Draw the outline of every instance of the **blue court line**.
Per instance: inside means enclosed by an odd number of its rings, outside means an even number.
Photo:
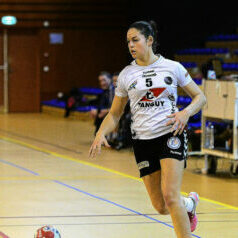
[[[153,221],[164,225],[171,228],[175,228],[173,226],[159,220],[131,209],[119,204],[106,199],[92,194],[77,188],[59,181],[57,180],[49,180],[66,187],[76,191],[82,193],[86,195],[97,199],[108,203],[114,205],[123,209],[131,212],[149,219]],[[32,171],[23,167],[7,161],[0,159],[0,162],[4,163],[17,168],[25,171],[26,172],[39,176],[39,174]],[[193,234],[192,234],[193,237],[202,238],[198,236]]]
[[[5,164],[10,165],[14,167],[18,168],[25,171],[34,175],[39,176],[39,175],[40,174],[36,173],[35,172],[20,166],[10,162],[0,159],[0,163],[1,162]]]
[[[160,221],[157,219],[153,218],[149,216],[136,211],[132,209],[131,209],[119,204],[106,199],[92,194],[84,191],[80,189],[74,187],[70,185],[64,183],[57,180],[52,180],[55,182],[59,184],[74,190],[89,196],[95,198],[99,200],[104,201],[111,204],[126,210],[136,214],[147,218],[158,223],[164,224],[165,225],[171,228],[173,228],[174,227],[164,222]]]

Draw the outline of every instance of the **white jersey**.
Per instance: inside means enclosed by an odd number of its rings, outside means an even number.
[[[184,87],[193,80],[185,68],[178,62],[166,59],[160,55],[159,59],[150,65],[146,66],[138,66],[135,61],[123,69],[119,75],[115,92],[116,95],[120,97],[129,97],[132,117],[131,130],[133,139],[152,139],[163,135],[169,133],[172,126],[166,126],[166,123],[172,119],[165,117],[178,111],[176,104],[177,100],[177,86]]]

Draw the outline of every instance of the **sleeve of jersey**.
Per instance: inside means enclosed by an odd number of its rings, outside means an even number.
[[[117,83],[115,91],[115,95],[121,97],[127,97],[128,95],[126,88],[124,84],[126,75],[126,70],[123,70],[119,75],[117,81]]]
[[[190,83],[192,80],[192,79],[187,70],[179,63],[178,64],[177,69],[176,73],[177,71],[177,77],[178,85],[181,87],[183,87]]]

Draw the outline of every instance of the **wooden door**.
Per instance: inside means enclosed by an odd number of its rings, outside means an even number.
[[[39,64],[39,48],[38,31],[32,29],[26,30],[22,29],[18,30],[14,29],[8,30],[8,45],[9,77],[9,112],[40,112],[40,87]]]
[[[3,111],[3,92],[4,94],[3,89],[3,71],[2,67],[4,62],[3,61],[3,32],[4,31],[0,30],[0,112]]]

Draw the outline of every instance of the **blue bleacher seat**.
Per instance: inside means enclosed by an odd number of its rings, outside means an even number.
[[[60,108],[65,108],[65,102],[64,101],[60,101],[57,99],[54,99],[50,100],[41,102],[42,105],[53,106]]]
[[[96,96],[102,93],[103,91],[103,90],[99,88],[86,87],[83,87],[79,88],[79,91],[84,94],[89,95],[96,95]],[[42,105],[50,106],[60,108],[65,108],[66,106],[65,102],[57,99],[54,99],[50,100],[41,102]],[[93,106],[78,106],[80,107],[76,107],[74,111],[85,112],[91,111],[89,110],[96,108]]]
[[[225,35],[221,34],[220,35],[216,35],[210,36],[206,39],[209,41],[238,41],[238,34]]]
[[[193,78],[194,82],[198,85],[202,85],[202,79],[198,78]]]
[[[222,64],[222,69],[225,71],[238,71],[238,63],[226,63]]]
[[[188,49],[178,50],[176,53],[179,55],[206,55],[221,54],[225,54],[229,52],[230,51],[226,48],[192,48]]]
[[[188,129],[193,128],[201,128],[201,122],[188,122]]]
[[[209,123],[213,123],[212,124],[214,127],[217,126],[224,128],[228,127],[227,126],[227,123],[223,122],[208,121],[207,122],[206,120],[206,125],[207,127]]]
[[[63,108],[64,109],[66,105],[64,101],[60,101],[57,99],[54,99],[50,100],[41,102],[42,105],[50,106],[59,108]],[[85,112],[92,111],[90,110],[96,108],[93,106],[78,106],[80,107],[76,107],[75,110],[76,111],[83,112]]]
[[[197,67],[197,64],[194,62],[179,62],[186,68],[193,68]]]
[[[103,90],[99,88],[86,87],[83,87],[79,88],[80,92],[84,93],[82,94],[94,95],[98,95],[102,93],[103,91]]]
[[[201,121],[193,122],[189,120],[188,125],[188,129],[195,128],[201,128]],[[216,122],[212,121],[211,123],[212,123],[214,127],[217,126],[221,127],[219,128],[224,128],[224,130],[227,126],[227,123],[220,122]],[[208,126],[209,121],[206,121],[206,126]]]
[[[179,105],[183,106],[187,106],[192,100],[190,97],[186,96],[178,96],[177,103]]]

